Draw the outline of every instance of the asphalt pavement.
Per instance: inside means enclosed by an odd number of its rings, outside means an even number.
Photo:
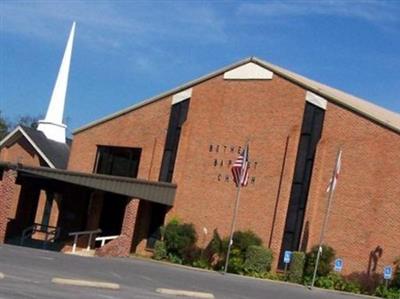
[[[220,273],[193,269],[137,258],[107,258],[74,256],[60,253],[3,244],[0,248],[0,272],[5,276],[0,278],[0,299],[62,299],[76,298],[83,299],[106,298],[110,299],[173,298],[193,298],[160,293],[160,289],[196,292],[211,294],[217,299],[248,299],[252,298],[275,299],[312,299],[316,298],[337,299],[355,299],[360,297],[351,295],[334,293],[318,289],[310,290],[302,286],[293,285],[232,275],[224,275]],[[102,288],[57,284],[53,282],[55,278],[59,279],[99,282],[105,282],[112,285],[119,284],[119,289],[106,289]]]

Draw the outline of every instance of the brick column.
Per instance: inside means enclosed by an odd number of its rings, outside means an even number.
[[[138,212],[139,204],[139,199],[129,199],[125,209],[124,217],[122,225],[120,237],[116,239],[111,241],[104,246],[96,250],[96,255],[101,256],[106,256],[125,257],[129,256],[132,244]]]
[[[16,187],[15,183],[17,175],[17,171],[9,169],[11,170],[4,170],[3,176],[0,182],[0,244],[3,244],[5,240],[6,232],[8,221],[8,219],[14,194]]]

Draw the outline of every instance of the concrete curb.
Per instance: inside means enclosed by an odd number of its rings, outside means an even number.
[[[195,298],[206,298],[211,299],[215,298],[213,294],[212,293],[198,292],[184,290],[172,289],[159,288],[155,290],[157,291],[156,292],[163,294],[179,296],[185,296]]]
[[[134,259],[135,259],[143,261],[150,262],[158,264],[162,264],[168,266],[196,271],[202,272],[217,273],[221,273],[219,272],[214,270],[199,268],[196,267],[179,264],[176,264],[171,262],[160,260],[156,260],[151,258],[145,257],[138,255],[132,255],[128,257]]]
[[[336,290],[320,288],[318,287],[316,287],[312,288],[321,291],[328,292],[345,295],[357,297],[364,298],[369,298],[373,299],[380,298],[375,296],[363,294],[359,294],[348,292]]]
[[[6,276],[4,274],[0,272],[0,279],[2,279]]]
[[[116,290],[120,288],[119,284],[106,282],[94,281],[80,280],[76,279],[56,278],[52,278],[51,282],[55,284],[66,285],[78,286],[87,287],[99,288],[110,289]]]

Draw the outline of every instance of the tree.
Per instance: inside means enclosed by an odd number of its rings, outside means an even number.
[[[2,115],[2,111],[0,109],[0,140],[2,140],[8,133],[10,129],[10,124],[8,120]]]
[[[5,116],[4,117],[2,112],[0,109],[0,140],[1,140],[10,132],[18,126],[20,125],[33,128],[36,129],[38,125],[38,120],[42,118],[41,114],[36,116],[28,115],[20,115],[16,117],[14,121],[9,121]]]
[[[38,115],[34,116],[30,115],[20,115],[16,118],[18,119],[13,123],[13,128],[17,127],[19,125],[28,127],[36,129],[38,125],[38,122],[42,117],[43,119],[42,115]]]

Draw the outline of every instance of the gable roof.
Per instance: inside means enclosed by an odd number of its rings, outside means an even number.
[[[144,106],[181,91],[207,80],[220,75],[230,70],[247,63],[252,62],[257,64],[298,85],[314,93],[319,95],[329,101],[335,103],[359,114],[377,123],[400,134],[400,114],[391,111],[357,97],[300,75],[255,57],[250,57],[189,82],[170,90],[131,106],[112,114],[94,121],[75,130],[72,134],[75,134],[112,119],[120,116]]]
[[[17,128],[7,135],[4,139],[0,141],[0,148],[16,139],[21,135],[24,136],[36,151],[51,168],[66,169],[69,155],[69,150],[70,148],[68,144],[54,141],[47,138],[42,132],[32,128],[24,126],[18,126]]]

